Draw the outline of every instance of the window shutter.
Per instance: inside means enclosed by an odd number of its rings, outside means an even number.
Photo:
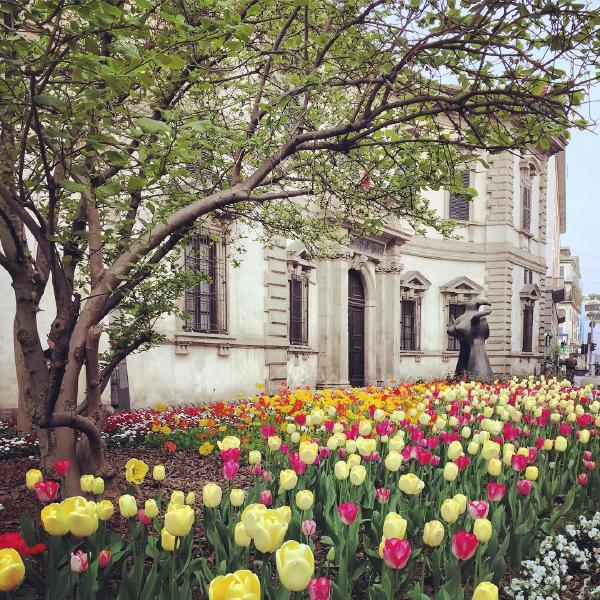
[[[449,210],[449,218],[458,221],[469,221],[469,200],[461,195],[450,193]],[[470,187],[470,171],[466,170],[461,172],[461,182],[464,187]]]

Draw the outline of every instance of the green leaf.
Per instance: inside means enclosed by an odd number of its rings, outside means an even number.
[[[144,178],[134,175],[129,178],[127,186],[128,191],[134,191],[142,189],[146,185],[146,181]]]
[[[85,185],[68,180],[60,180],[59,183],[60,187],[70,192],[76,193],[77,192],[81,193],[86,191]]]
[[[162,121],[157,120],[146,117],[140,117],[133,120],[143,131],[147,133],[156,134],[169,131],[170,127]]]
[[[38,542],[38,536],[36,533],[33,521],[29,514],[23,512],[20,517],[20,531],[23,538],[25,542],[28,546],[35,546]]]

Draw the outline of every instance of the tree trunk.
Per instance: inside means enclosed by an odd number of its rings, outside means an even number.
[[[17,340],[17,321],[15,316],[13,324],[13,343],[15,359],[15,366],[17,381],[17,427],[21,432],[28,433],[32,431],[32,422],[26,407],[24,395],[27,382],[27,373],[24,361],[23,353],[20,344]]]

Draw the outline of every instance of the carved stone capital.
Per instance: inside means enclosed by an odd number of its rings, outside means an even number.
[[[404,269],[404,265],[400,262],[396,260],[384,260],[379,263],[375,268],[376,272],[391,273],[401,273]]]

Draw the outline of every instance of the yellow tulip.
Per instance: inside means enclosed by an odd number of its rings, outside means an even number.
[[[279,481],[280,489],[283,490],[288,491],[292,489],[297,485],[298,479],[297,475],[293,469],[285,469],[280,472]]]
[[[161,543],[163,550],[169,552],[173,552],[175,548],[176,543],[178,548],[181,542],[176,538],[178,537],[171,535],[164,527],[161,531]]]
[[[249,452],[249,464],[252,465],[256,465],[260,464],[262,459],[261,452],[257,450],[253,450]]]
[[[582,444],[586,444],[589,442],[590,436],[590,431],[586,429],[582,429],[579,433],[579,442]]]
[[[362,485],[366,477],[367,473],[366,468],[362,465],[355,465],[350,471],[350,480],[353,485],[357,486]]]
[[[388,443],[388,447],[390,451],[400,452],[404,449],[405,445],[404,439],[400,436],[396,435],[396,436],[390,439]]]
[[[468,454],[473,455],[477,454],[479,451],[480,447],[479,443],[473,440],[468,444],[467,449]]]
[[[315,426],[320,426],[323,422],[325,415],[323,411],[319,409],[315,409],[311,412],[310,419],[310,424],[314,425]]]
[[[462,445],[460,441],[454,440],[456,441],[451,442],[449,446],[448,445],[447,455],[450,460],[455,460],[459,456],[463,454],[463,450]]]
[[[384,461],[384,465],[387,470],[391,472],[397,472],[400,468],[402,464],[403,460],[402,455],[398,452],[393,450],[389,452]]]
[[[302,544],[294,540],[289,540],[282,545],[276,552],[276,561],[277,571],[281,582],[285,588],[291,591],[298,592],[304,590],[307,586],[314,573],[314,557],[312,551],[308,545]]]
[[[164,465],[155,465],[153,469],[153,479],[156,481],[163,481],[165,478],[166,474]]]
[[[43,481],[43,476],[41,471],[37,469],[31,469],[26,472],[25,481],[26,479],[26,485],[28,489],[33,490],[35,484]]]
[[[479,542],[487,542],[490,538],[492,534],[492,523],[487,519],[484,518],[480,519],[476,519],[474,523],[473,529],[473,533],[476,537]]]
[[[144,507],[144,511],[147,517],[151,519],[155,518],[158,515],[159,511],[156,501],[153,499],[149,499],[145,501]]]
[[[500,452],[500,445],[496,442],[486,439],[483,443],[481,452],[481,456],[488,461],[499,456]]]
[[[502,470],[502,462],[497,458],[493,458],[488,461],[488,468],[487,470],[489,475],[495,477],[499,476]]]
[[[536,481],[538,478],[539,473],[538,468],[539,467],[533,466],[528,466],[525,471],[525,478],[530,481]]]
[[[118,503],[121,515],[127,518],[131,518],[135,516],[138,512],[136,500],[132,495],[127,494],[120,496]]]
[[[300,442],[299,449],[299,457],[302,462],[307,465],[312,465],[317,457],[319,450],[318,444],[313,442],[308,441]]]
[[[432,547],[436,547],[441,543],[443,539],[445,534],[445,530],[443,524],[437,520],[433,520],[426,523],[424,527],[423,536],[423,542],[428,545]]]
[[[220,450],[228,450],[234,448],[240,448],[240,441],[238,437],[232,436],[226,436],[221,440],[217,441],[217,444]]]
[[[337,480],[344,480],[348,478],[350,471],[348,464],[344,461],[336,461],[334,468],[334,474]]]
[[[61,503],[61,510],[64,514],[70,530],[72,534],[81,537],[87,537],[95,533],[98,528],[98,517],[95,502],[87,502],[82,497],[83,502],[79,502],[75,504],[70,504],[68,499]]]
[[[191,531],[195,516],[194,511],[189,505],[177,505],[165,514],[164,526],[171,535],[179,537],[185,537]]]
[[[361,421],[359,424],[359,435],[362,436],[367,436],[371,433],[372,429],[372,425],[370,421]]]
[[[555,440],[554,445],[555,450],[559,452],[563,452],[566,450],[567,446],[567,440],[565,437],[561,436],[557,436]]]
[[[41,519],[44,529],[49,535],[58,536],[62,536],[67,534],[69,530],[67,522],[60,510],[60,505],[57,503],[52,503],[45,506],[41,511]]]
[[[235,507],[239,507],[244,503],[245,497],[245,490],[238,488],[233,488],[230,492],[230,504]]]
[[[449,523],[455,523],[458,519],[460,512],[458,503],[453,499],[446,499],[442,504],[440,510],[441,515],[444,520]]]
[[[314,497],[313,493],[309,490],[304,490],[297,492],[295,499],[296,504],[299,509],[305,511],[310,509],[313,505],[314,501]]]
[[[361,462],[361,457],[357,454],[353,453],[348,456],[346,461],[349,468],[350,469],[355,466],[359,465]]]
[[[499,591],[497,586],[490,582],[481,582],[475,589],[473,595],[472,600],[498,600],[499,596]]]
[[[417,495],[421,492],[425,485],[423,481],[419,479],[416,475],[412,473],[407,473],[409,474],[402,475],[399,479],[398,485],[400,490],[405,493],[409,495]]]
[[[284,515],[276,510],[268,509],[256,524],[253,537],[254,543],[257,549],[264,553],[270,553],[274,552],[280,547],[282,543],[288,528],[288,524]]]
[[[369,456],[376,450],[377,444],[375,439],[371,438],[366,439],[364,438],[358,438],[356,446],[358,451],[361,456]]]
[[[0,591],[5,592],[9,592],[17,588],[23,582],[25,575],[25,567],[20,555],[14,548],[7,548],[5,549],[0,549]]]
[[[130,483],[138,485],[142,484],[143,481],[147,473],[149,468],[147,464],[140,460],[133,458],[127,462],[125,466],[126,470],[126,480]]]
[[[93,491],[95,476],[88,474],[80,476],[80,487],[82,493],[92,493]]]
[[[383,536],[388,539],[396,538],[397,539],[404,539],[406,533],[407,521],[402,516],[395,512],[391,512],[386,515],[383,526]]]
[[[455,481],[458,476],[459,470],[458,466],[452,462],[447,462],[444,467],[443,473],[443,477],[446,481],[451,482]]]
[[[229,573],[223,576],[219,576],[212,580],[209,587],[209,600],[259,600],[261,595],[260,581],[256,575],[248,570],[239,570],[233,573]]]
[[[183,491],[179,490],[176,490],[172,492],[170,499],[170,503],[171,505],[175,505],[177,504],[181,505],[185,504],[185,496]]]
[[[282,515],[288,525],[291,521],[292,517],[292,512],[290,507],[286,505],[281,506],[281,507],[274,509]]]
[[[104,499],[96,504],[96,509],[98,516],[100,520],[105,521],[111,518],[114,512],[114,506],[112,502],[108,500]]]
[[[215,508],[221,504],[222,498],[222,490],[220,486],[212,482],[205,485],[202,492],[203,500],[203,504],[208,508]]]
[[[241,547],[245,547],[249,546],[252,540],[246,533],[244,525],[241,521],[236,524],[234,532],[234,539],[236,544]]]
[[[246,533],[249,537],[253,537],[256,530],[257,524],[267,510],[265,505],[258,503],[254,503],[247,506],[242,513],[241,518]]]
[[[280,437],[278,436],[270,436],[267,441],[268,447],[271,452],[275,452],[279,450],[282,442]],[[293,432],[292,435],[297,434],[297,432]]]
[[[96,477],[93,482],[92,491],[93,495],[100,495],[104,492],[105,486],[104,480],[100,477]]]

